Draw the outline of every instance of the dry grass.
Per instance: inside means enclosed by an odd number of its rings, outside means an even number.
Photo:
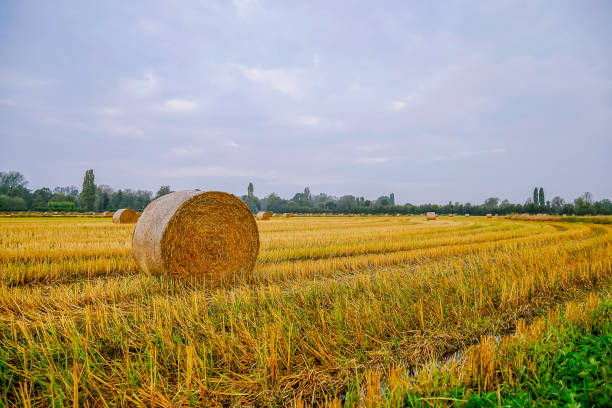
[[[108,219],[0,219],[0,401],[6,405],[47,406],[54,402],[69,405],[77,398],[80,404],[141,406],[222,405],[292,405],[294,397],[305,403],[329,401],[346,391],[347,379],[356,373],[369,374],[372,390],[377,383],[379,373],[392,366],[412,367],[439,359],[479,342],[483,335],[502,335],[512,332],[522,319],[528,321],[562,304],[608,287],[612,278],[612,226],[606,225],[477,217],[438,217],[437,223],[429,223],[422,217],[293,218],[260,223],[261,252],[252,276],[244,276],[228,287],[212,289],[196,281],[180,281],[144,274],[129,254],[133,225],[112,225]]]

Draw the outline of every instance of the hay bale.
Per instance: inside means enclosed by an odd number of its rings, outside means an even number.
[[[133,210],[129,209],[118,209],[113,215],[113,223],[117,224],[121,224],[136,223],[139,218],[138,214]]]
[[[283,213],[282,216],[284,218],[288,218],[292,216],[292,214],[290,213]]]
[[[492,214],[491,213],[487,213],[486,216],[488,218],[492,218]]]
[[[426,215],[426,219],[429,220],[435,220],[436,218],[436,213],[434,212],[427,212]]]
[[[271,213],[269,212],[263,211],[259,211],[256,216],[257,219],[262,220],[269,220],[271,216]]]
[[[454,214],[452,213],[447,216],[451,217],[454,217]]]
[[[113,216],[113,212],[111,211],[105,211],[103,214],[103,215],[108,217],[109,216]]]
[[[465,216],[466,217],[470,217],[470,214],[466,213]]]
[[[212,284],[234,282],[251,274],[256,261],[259,249],[259,236],[256,222],[246,204],[232,194],[214,191],[206,192],[194,190],[187,190],[167,194],[151,202],[146,208],[135,229],[132,242],[135,259],[145,272],[156,275],[163,274],[173,277],[185,278],[190,277],[202,279]]]

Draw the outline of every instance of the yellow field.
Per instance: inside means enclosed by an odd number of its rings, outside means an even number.
[[[7,218],[0,221],[0,403],[37,406],[82,404],[139,406],[224,405],[287,405],[329,401],[342,397],[354,378],[368,378],[372,385],[372,373],[413,369],[478,343],[482,336],[513,333],[519,323],[543,315],[568,301],[593,303],[592,297],[608,290],[612,279],[612,226],[558,221],[528,221],[478,217],[443,217],[428,222],[422,217],[403,217],[293,218],[258,222],[262,247],[252,279],[229,288],[206,287],[202,283],[174,281],[141,273],[131,256],[131,235],[135,225],[115,225],[108,219]]]

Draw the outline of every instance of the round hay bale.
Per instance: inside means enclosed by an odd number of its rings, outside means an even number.
[[[489,214],[486,214],[487,219],[488,218],[492,218],[492,214],[491,213],[487,213]]]
[[[134,210],[128,209],[118,209],[113,215],[113,223],[118,224],[136,223],[138,220],[138,214]]]
[[[429,220],[436,220],[436,213],[434,212],[427,212],[426,215],[426,219]]]
[[[259,236],[256,222],[246,204],[232,194],[214,191],[207,192],[188,190],[167,194],[151,202],[146,208],[135,229],[132,242],[135,259],[145,272],[156,275],[163,274],[173,277],[185,278],[189,277],[200,278],[213,284],[234,282],[251,274],[256,261],[259,249]]]
[[[292,216],[292,214],[290,213],[283,213],[282,216],[284,218],[288,218]]]
[[[263,211],[259,211],[256,216],[257,219],[262,220],[269,220],[271,216],[271,213],[269,212]]]
[[[103,215],[108,217],[109,216],[113,216],[113,212],[111,211],[105,211],[103,214]]]
[[[470,217],[470,214],[467,214],[466,212],[465,217]]]
[[[448,217],[454,217],[454,214],[452,213],[448,215],[450,216]]]

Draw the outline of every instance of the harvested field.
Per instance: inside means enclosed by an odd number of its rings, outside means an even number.
[[[258,223],[261,247],[253,273],[225,287],[211,289],[198,282],[145,274],[135,263],[130,245],[135,224],[113,225],[110,218],[1,218],[0,228],[0,406],[25,406],[72,405],[76,397],[80,404],[140,406],[290,405],[345,399],[357,404],[380,401],[380,386],[401,371],[404,381],[414,370],[468,349],[469,358],[478,358],[482,340],[512,334],[518,326],[526,333],[525,325],[562,309],[572,322],[578,307],[566,309],[568,301],[595,311],[596,298],[609,290],[612,279],[612,225],[605,223],[565,222],[561,220],[518,220],[499,218],[438,216],[436,222],[427,222],[425,217],[295,217]],[[462,384],[477,384],[482,373],[464,369]]]

